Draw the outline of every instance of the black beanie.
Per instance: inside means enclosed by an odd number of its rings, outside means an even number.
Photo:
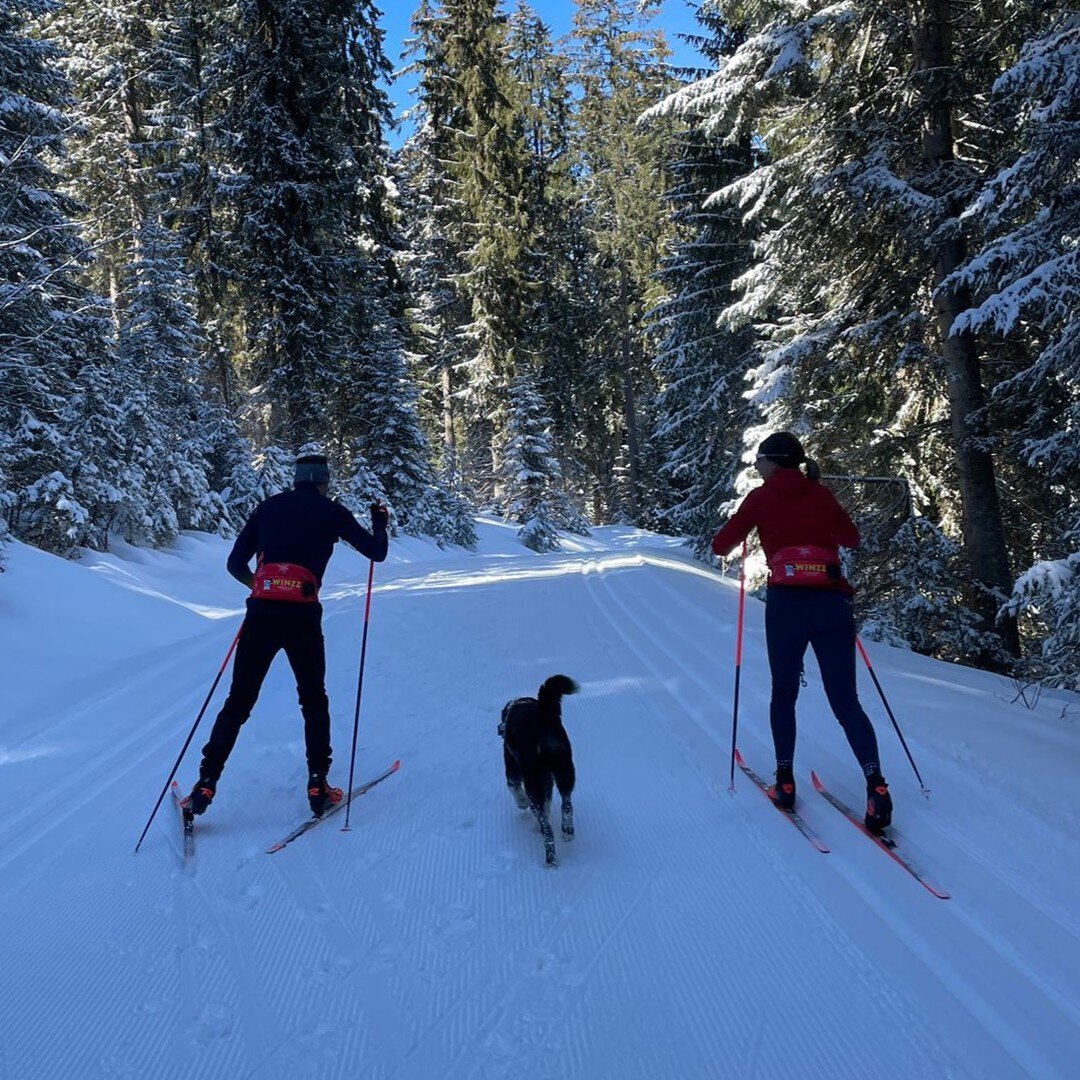
[[[797,437],[788,431],[774,433],[765,438],[758,448],[757,455],[764,457],[781,467],[790,468],[796,468],[807,460],[803,446]]]
[[[309,482],[317,484],[328,484],[330,480],[330,473],[327,458],[321,455],[304,455],[297,458],[295,467],[294,484]]]

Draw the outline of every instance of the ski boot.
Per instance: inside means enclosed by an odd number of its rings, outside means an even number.
[[[864,822],[866,829],[874,835],[879,835],[891,824],[892,810],[892,802],[887,783],[880,773],[874,773],[867,777],[867,807]]]
[[[771,786],[768,792],[769,796],[780,809],[790,812],[794,810],[796,794],[795,782],[792,768],[777,768],[775,784]]]
[[[216,782],[201,776],[189,795],[182,802],[180,807],[188,813],[194,815],[203,815],[214,799],[216,788]]]
[[[310,809],[316,817],[320,817],[332,806],[341,802],[343,798],[343,789],[330,787],[327,782],[325,774],[311,773],[308,778],[307,791]]]

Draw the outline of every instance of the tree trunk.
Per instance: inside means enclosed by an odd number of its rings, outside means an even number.
[[[997,629],[1009,651],[1019,656],[1019,640],[1015,618],[996,620],[1000,601],[1011,593],[1012,583],[1004,527],[996,482],[979,349],[973,334],[950,332],[958,316],[971,305],[966,288],[942,289],[942,283],[967,258],[963,237],[956,228],[948,228],[933,247],[934,310],[947,377],[951,432],[961,498],[963,551],[974,578],[991,593],[980,592],[977,603],[986,630]],[[932,194],[947,190],[955,158],[951,88],[955,80],[951,22],[953,5],[949,0],[924,0],[918,5],[913,44],[914,71],[924,102],[923,157],[929,173],[928,182]],[[954,216],[961,207],[948,205],[945,212]]]
[[[629,307],[629,289],[628,272],[624,263],[620,268],[620,292],[623,324],[621,330],[621,349],[624,405],[624,414],[629,462],[630,512],[633,523],[640,524],[640,463],[636,404],[632,365],[632,332]]]
[[[454,412],[452,380],[452,372],[450,362],[445,362],[441,374],[443,438],[443,465],[456,485],[458,469],[456,440],[454,424]]]

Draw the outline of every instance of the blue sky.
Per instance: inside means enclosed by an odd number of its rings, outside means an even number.
[[[685,0],[663,0],[661,13],[654,24],[664,31],[673,52],[673,62],[679,65],[694,66],[704,63],[699,54],[676,37],[680,33],[693,33],[700,29],[693,16],[697,4],[692,5]],[[381,0],[386,7],[381,23],[386,32],[385,46],[386,54],[393,65],[398,66],[402,63],[400,57],[404,42],[408,36],[411,19],[419,0]],[[557,39],[571,30],[575,5],[573,0],[529,0],[530,5],[551,28],[553,36]],[[408,83],[402,79],[391,88],[391,96],[398,114],[413,102],[407,92]],[[398,141],[391,135],[391,141]]]

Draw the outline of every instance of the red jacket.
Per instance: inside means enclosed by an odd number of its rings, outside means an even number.
[[[800,545],[814,545],[838,552],[839,547],[858,548],[860,541],[858,529],[827,487],[809,479],[798,469],[778,468],[761,486],[749,492],[734,515],[713,538],[712,549],[719,557],[728,554],[756,528],[767,559],[780,549]],[[841,579],[836,586],[845,589],[851,588]]]

